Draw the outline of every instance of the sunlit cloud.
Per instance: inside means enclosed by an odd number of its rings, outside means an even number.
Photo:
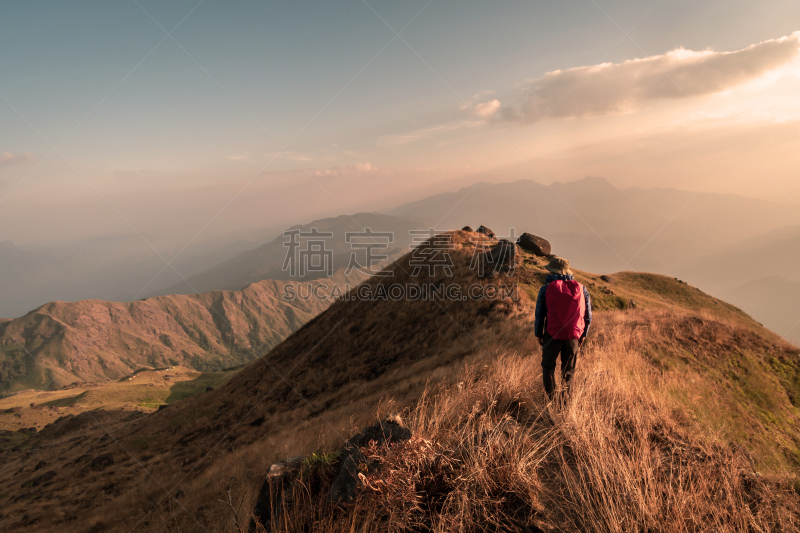
[[[374,173],[378,171],[378,168],[373,165],[369,162],[364,163],[358,163],[353,165],[334,167],[324,170],[318,170],[314,172],[314,177],[336,177],[355,174],[363,174]]]
[[[0,165],[7,165],[29,161],[30,161],[36,158],[36,154],[32,153],[24,153],[16,154],[9,152],[2,152],[0,155]]]
[[[500,100],[495,99],[484,103],[480,103],[475,106],[475,111],[480,117],[484,119],[488,119],[492,118],[501,106]]]
[[[606,63],[549,72],[542,77],[528,82],[518,97],[519,103],[512,105],[503,105],[497,99],[473,105],[474,113],[486,120],[532,123],[546,116],[557,118],[578,118],[637,112],[657,100],[674,100],[718,93],[746,83],[778,68],[789,65],[800,53],[800,31],[789,36],[765,41],[734,52],[694,51],[681,48],[659,55],[616,63]]]

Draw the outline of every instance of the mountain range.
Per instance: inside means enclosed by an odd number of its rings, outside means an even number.
[[[74,302],[51,302],[17,319],[3,321],[0,326],[0,389],[7,393],[23,389],[57,389],[73,383],[114,380],[143,367],[187,366],[197,370],[213,371],[250,361],[268,351],[327,307],[331,301],[313,296],[297,281],[266,280],[254,283],[239,291],[213,291],[199,294],[162,296],[127,303],[93,300]],[[348,275],[339,269],[332,277],[317,282],[319,294],[328,295],[325,287],[356,285],[369,276],[355,270]]]
[[[770,328],[800,345],[800,312],[796,304],[800,299],[800,271],[797,267],[800,262],[800,226],[788,226],[743,240],[719,252],[703,257],[675,269],[675,273],[702,287],[707,291],[739,306]]]
[[[181,278],[170,268],[165,269],[164,258],[171,260],[177,251],[149,235],[145,236],[146,242],[137,234],[96,238],[81,242],[46,246],[18,246],[9,241],[0,242],[0,317],[18,317],[47,302],[56,300],[73,301],[88,299],[102,299],[120,301],[128,301],[144,294],[143,289],[149,289],[154,284],[173,284]],[[256,246],[259,242],[243,239],[233,239],[226,242],[215,242],[194,244],[174,260],[173,266],[181,275],[188,276],[205,270],[230,257]],[[147,243],[153,244],[158,253]]]
[[[396,259],[413,242],[412,232],[426,228],[486,224],[501,236],[511,228],[528,228],[549,238],[555,253],[588,270],[608,273],[632,263],[644,270],[678,276],[741,307],[772,330],[800,343],[800,315],[792,304],[800,299],[800,277],[794,267],[800,259],[800,228],[795,207],[728,195],[694,193],[665,189],[616,189],[603,179],[589,178],[575,182],[545,186],[526,180],[505,184],[482,184],[401,206],[389,214],[363,213],[318,220],[289,228],[288,233],[330,232],[323,240],[330,254],[330,270],[347,268],[353,253],[363,265],[366,253],[344,237],[349,232],[389,232],[379,252]],[[311,271],[300,277],[285,269],[287,236],[282,235],[267,244],[241,252],[178,283],[151,293],[160,298],[131,303],[93,300],[48,303],[19,318],[2,322],[2,365],[0,383],[4,389],[59,387],[71,382],[113,379],[144,365],[184,364],[199,370],[217,369],[248,361],[280,341],[327,306],[318,302],[280,302],[277,298],[287,280],[310,280],[327,277],[327,272]],[[12,300],[35,280],[47,291],[47,269],[58,272],[60,284],[79,295],[83,285],[62,282],[93,257],[102,258],[94,268],[101,271],[114,261],[128,262],[130,246],[111,239],[82,248],[94,252],[53,264],[45,255],[34,258],[6,242],[0,248],[0,261],[7,267],[1,282]],[[87,284],[94,274],[98,289],[114,284],[116,276],[105,278],[90,268],[84,275]],[[309,237],[300,237],[297,248],[306,249]],[[227,323],[249,324],[235,331]]]
[[[543,260],[522,251],[497,275],[482,278],[472,266],[478,233],[454,232],[451,268],[414,273],[412,253],[392,263],[390,278],[374,276],[363,283],[365,297],[337,301],[256,361],[238,370],[225,384],[172,403],[161,409],[142,407],[133,412],[96,409],[62,418],[37,431],[23,427],[27,410],[59,409],[69,398],[0,414],[9,435],[0,443],[1,529],[9,531],[137,531],[246,529],[267,474],[281,468],[281,459],[299,461],[302,482],[285,485],[306,491],[285,500],[287,532],[309,530],[315,525],[327,531],[375,530],[389,521],[417,517],[420,523],[468,523],[472,532],[496,524],[505,531],[588,531],[600,524],[646,524],[650,530],[747,530],[747,524],[764,531],[792,531],[800,518],[800,497],[791,488],[800,469],[800,358],[800,353],[738,309],[672,277],[629,271],[606,276],[575,269],[576,278],[591,292],[596,312],[568,402],[546,402],[541,382],[540,349],[533,334],[533,300],[546,277]],[[324,498],[332,476],[341,469],[338,451],[357,428],[391,414],[395,423],[405,417],[413,435],[406,446],[365,450],[374,466],[364,467],[355,502],[333,509]],[[482,298],[379,298],[392,285],[479,287]],[[519,289],[508,293],[487,290],[501,282]]]
[[[366,266],[366,254],[363,248],[358,248],[358,238],[347,240],[347,233],[358,234],[368,229],[376,233],[390,233],[392,238],[361,238],[362,244],[382,245],[381,250],[375,249],[375,254],[390,255],[407,249],[413,238],[409,231],[427,229],[425,223],[420,220],[374,213],[359,213],[316,220],[309,223],[288,228],[285,233],[298,232],[296,240],[299,244],[298,251],[306,250],[308,240],[324,241],[325,249],[331,252],[331,269],[348,268],[351,255],[355,252],[359,264]],[[303,275],[299,272],[292,273],[284,264],[289,250],[286,245],[291,238],[281,234],[272,241],[254,249],[246,251],[175,284],[152,292],[149,296],[169,294],[190,294],[196,291],[205,291],[223,289],[237,290],[249,284],[265,279],[314,279],[325,276],[325,272],[309,271]],[[313,229],[330,236],[318,237],[303,236]]]

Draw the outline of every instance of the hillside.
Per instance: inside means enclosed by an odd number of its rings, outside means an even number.
[[[670,515],[685,530],[710,530],[713,519],[740,525],[741,506],[720,501],[718,513],[680,513],[705,499],[744,498],[741,490],[696,489],[696,480],[722,475],[755,478],[754,468],[773,477],[752,482],[773,514],[753,524],[789,523],[796,494],[778,493],[781,476],[800,473],[798,399],[800,395],[800,354],[739,310],[671,277],[627,272],[605,276],[575,271],[594,297],[597,315],[579,367],[580,388],[596,382],[595,404],[588,402],[554,418],[566,423],[541,425],[543,408],[538,346],[532,335],[532,297],[546,277],[539,259],[525,254],[511,277],[480,278],[470,267],[476,234],[454,233],[452,278],[442,271],[411,277],[410,253],[393,264],[391,281],[374,278],[364,283],[362,294],[380,295],[392,283],[436,286],[480,287],[481,292],[500,282],[519,286],[514,297],[409,300],[379,297],[338,301],[219,388],[192,396],[150,415],[93,411],[56,423],[2,451],[0,466],[3,508],[0,525],[5,530],[47,531],[60,527],[78,531],[227,531],[233,527],[224,501],[228,493],[244,502],[238,519],[244,523],[269,465],[279,458],[337,448],[358,427],[383,413],[406,410],[414,430],[455,452],[445,434],[479,439],[479,424],[497,423],[497,416],[514,418],[525,438],[557,437],[558,446],[533,447],[524,439],[528,472],[542,483],[525,487],[527,516],[546,531],[588,529],[567,506],[549,516],[535,511],[557,497],[593,494],[585,488],[556,483],[590,474],[610,480],[617,471],[636,479],[652,470],[625,470],[633,457],[645,457],[639,465],[660,469],[658,477],[642,477],[665,497],[652,505],[678,510]],[[573,471],[575,461],[560,462],[550,451],[567,455],[600,446],[618,450],[618,463],[585,463],[589,471]],[[426,398],[437,402],[438,422],[422,416]],[[517,485],[491,497],[493,510],[513,496]],[[641,516],[640,507],[626,506],[627,517]],[[638,453],[641,442],[654,447],[644,456]],[[607,438],[590,432],[594,428],[608,428]],[[576,438],[595,435],[579,449]],[[466,434],[454,431],[473,419]],[[705,463],[696,447],[714,459]],[[656,512],[647,521],[659,524]],[[741,450],[754,461],[749,467]],[[729,506],[739,514],[723,514]]]
[[[92,300],[76,302],[51,302],[19,318],[4,322],[0,331],[0,391],[11,392],[24,389],[52,390],[77,382],[94,382],[116,379],[141,367],[185,366],[204,371],[214,371],[252,360],[272,348],[327,307],[330,302],[314,298],[282,299],[287,286],[296,286],[297,282],[268,280],[252,284],[240,291],[215,291],[194,295],[170,295],[127,303]],[[367,276],[354,270],[348,279],[342,271],[319,284],[356,285]]]
[[[264,279],[289,280],[289,273],[282,268],[287,254],[287,237],[280,235],[272,241],[259,247],[241,253],[232,258],[188,278],[188,284],[182,281],[149,293],[150,296],[174,294],[191,294],[197,291],[201,292],[221,289],[236,290]],[[333,252],[333,269],[347,268],[351,254],[356,252],[362,264],[365,264],[363,251],[353,247],[346,239],[346,232],[361,232],[368,228],[375,232],[393,232],[393,242],[385,242],[387,248],[380,252],[391,254],[405,250],[411,241],[409,230],[427,229],[426,225],[417,220],[374,213],[358,213],[351,216],[347,215],[316,220],[307,224],[294,226],[285,231],[299,230],[307,233],[313,228],[320,232],[330,232],[333,236],[325,238],[325,249]],[[310,272],[305,276],[292,276],[293,278],[314,279],[320,277],[319,273]],[[301,243],[301,249],[305,249],[308,237],[298,236],[297,241]]]

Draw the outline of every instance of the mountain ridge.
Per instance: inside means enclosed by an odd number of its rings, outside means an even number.
[[[171,295],[124,303],[99,300],[86,300],[78,302],[50,302],[19,318],[3,320],[0,333],[0,384],[7,392],[24,388],[51,389],[82,381],[92,382],[118,378],[142,366],[186,366],[199,370],[216,370],[249,361],[271,348],[327,307],[330,302],[314,298],[283,300],[287,288],[299,286],[297,281],[264,280],[250,285],[240,291],[215,291],[193,295]],[[326,286],[359,284],[367,275],[354,270],[348,277],[339,270],[333,277],[315,282]]]
[[[500,293],[496,298],[425,300],[362,297],[339,300],[217,389],[181,400],[151,414],[86,412],[28,437],[21,435],[7,448],[0,463],[0,482],[10,490],[1,497],[9,501],[0,527],[44,531],[60,525],[81,530],[128,531],[132,525],[154,533],[166,521],[176,521],[186,528],[229,525],[230,514],[224,505],[226,490],[243,499],[244,521],[270,464],[277,459],[340,447],[354,426],[383,413],[397,411],[420,400],[431,383],[462,391],[462,371],[473,369],[478,375],[507,356],[527,361],[528,375],[524,395],[508,399],[512,415],[541,404],[539,349],[533,334],[533,301],[547,273],[539,259],[521,251],[515,270],[482,279],[472,267],[480,234],[453,232],[452,272],[435,271],[412,276],[413,254],[406,254],[388,268],[395,273],[391,280],[374,276],[360,285],[358,293],[381,294],[378,289],[396,283],[487,287],[505,281],[518,286],[517,293]],[[613,373],[596,366],[580,366],[578,379],[605,383],[632,375],[662,388],[664,412],[686,431],[716,432],[734,445],[747,447],[761,467],[777,471],[800,468],[797,401],[800,397],[800,355],[740,310],[672,277],[623,271],[605,277],[575,269],[576,278],[591,291],[596,313],[583,362],[613,362],[624,355],[638,358],[637,367],[626,367],[621,358]],[[45,477],[33,468],[42,461],[54,461],[66,465]],[[94,458],[111,456],[114,468],[88,467]],[[499,378],[479,383],[484,390],[497,390],[505,382]],[[45,502],[58,500],[60,513],[54,515]],[[186,515],[170,514],[178,501]],[[94,497],[101,489],[106,495],[101,502]],[[469,411],[453,415],[470,420]]]

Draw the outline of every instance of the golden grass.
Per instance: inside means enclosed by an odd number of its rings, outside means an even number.
[[[614,341],[591,345],[583,352],[576,381],[566,405],[545,403],[538,356],[507,353],[486,365],[468,367],[455,381],[432,387],[404,416],[415,437],[410,442],[387,449],[373,448],[367,453],[383,467],[364,479],[365,488],[357,502],[345,508],[333,508],[300,485],[280,531],[537,531],[679,532],[688,531],[797,531],[800,526],[800,499],[787,479],[756,474],[747,455],[686,422],[683,409],[668,391],[677,386],[678,376],[662,377],[622,334]]]

